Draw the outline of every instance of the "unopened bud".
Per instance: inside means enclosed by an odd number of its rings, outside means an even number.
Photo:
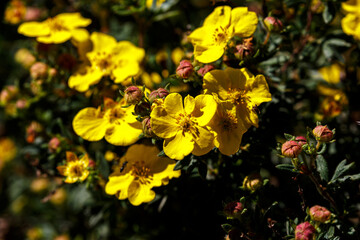
[[[228,203],[224,208],[224,212],[227,217],[230,218],[234,218],[240,216],[240,215],[244,208],[242,203],[240,202],[235,201]]]
[[[153,135],[153,130],[152,132],[150,117],[145,118],[142,122],[142,128],[143,132],[146,137],[152,137]]]
[[[262,187],[263,185],[263,180],[259,173],[258,175],[256,172],[256,174],[252,174],[248,176],[246,176],[243,182],[243,188],[244,188],[252,192],[253,192]]]
[[[36,62],[31,66],[30,71],[31,77],[34,79],[39,79],[46,78],[48,73],[48,67],[45,63],[41,62]]]
[[[281,21],[277,18],[271,16],[264,18],[264,23],[267,28],[270,32],[279,32],[283,29],[283,25]]]
[[[193,66],[189,60],[182,60],[176,70],[176,74],[180,77],[186,79],[190,77],[193,71]]]
[[[317,205],[316,205],[310,208],[310,216],[312,220],[319,222],[324,223],[329,220],[331,216],[331,212],[327,209],[324,207]]]
[[[38,20],[41,16],[42,14],[42,10],[40,8],[32,7],[27,7],[26,12],[24,19],[26,21],[34,21]]]
[[[9,85],[4,87],[0,94],[0,102],[1,104],[5,104],[12,99],[18,94],[18,89],[17,87],[13,85]]]
[[[313,134],[316,140],[319,141],[324,142],[328,142],[332,140],[333,136],[333,132],[325,125],[326,126],[319,125],[313,129]]]
[[[198,74],[203,77],[206,73],[211,71],[212,70],[216,68],[212,65],[206,65],[204,66],[197,71]]]
[[[89,158],[89,162],[88,166],[89,168],[93,168],[93,170],[96,166],[96,162],[92,159]]]
[[[315,236],[316,230],[309,222],[305,222],[296,226],[295,233],[295,240],[313,240]]]
[[[136,104],[140,102],[143,96],[143,93],[140,88],[139,88],[135,86],[129,86],[125,91],[125,95],[124,97],[127,103],[130,104]]]
[[[57,137],[53,137],[49,142],[48,144],[48,148],[51,153],[57,152],[56,151],[59,147],[61,142],[60,141]]]
[[[296,142],[301,146],[302,146],[307,143],[307,141],[305,137],[303,136],[297,136],[295,139]]]
[[[283,144],[281,150],[283,156],[291,158],[295,158],[301,153],[302,149],[301,145],[295,141],[291,140],[292,141],[288,141]]]
[[[57,72],[58,71],[54,68],[50,68],[48,74],[52,77],[56,76]]]
[[[158,89],[151,92],[148,98],[150,102],[153,102],[155,99],[160,98],[165,98],[169,93],[166,89],[162,88],[158,88]]]
[[[236,49],[236,50],[234,54],[237,59],[242,60],[248,57],[253,55],[254,51],[254,48],[252,42],[251,42],[253,38],[251,37],[252,38],[243,39],[243,42],[235,47]]]

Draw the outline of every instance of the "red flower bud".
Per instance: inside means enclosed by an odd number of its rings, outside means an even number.
[[[148,98],[150,102],[153,102],[155,99],[160,98],[165,98],[169,93],[166,89],[162,88],[158,88],[158,89],[153,91],[150,93]]]
[[[297,226],[295,230],[295,240],[313,240],[316,232],[316,230],[309,222],[305,222],[298,225]]]
[[[224,208],[224,212],[226,216],[232,218],[240,216],[240,215],[244,208],[242,203],[240,202],[235,201],[228,203]]]
[[[212,65],[206,65],[204,66],[197,71],[198,74],[203,77],[206,73],[211,71],[212,70],[216,68]]]
[[[48,74],[48,67],[45,63],[41,62],[36,62],[31,66],[30,71],[31,76],[33,79],[37,79],[46,78]]]
[[[283,156],[291,158],[295,158],[301,153],[302,149],[301,145],[296,142],[297,141],[288,141],[283,144],[282,147],[281,151]]]
[[[283,25],[281,21],[277,18],[271,16],[264,18],[264,23],[269,31],[274,32],[278,32],[282,30],[283,29]]]
[[[182,60],[176,70],[176,74],[180,77],[185,79],[189,78],[193,71],[193,66],[189,60]]]
[[[327,209],[324,207],[317,205],[316,205],[310,208],[310,216],[312,220],[323,223],[329,220],[331,216],[331,212]]]
[[[295,141],[299,144],[301,145],[299,146],[302,146],[307,143],[307,141],[305,137],[303,136],[297,136],[295,139]]]
[[[326,126],[319,125],[313,129],[313,134],[316,140],[318,141],[325,142],[330,142],[333,137],[333,132],[325,125]]]
[[[136,104],[140,102],[143,96],[143,92],[138,87],[134,86],[129,86],[125,91],[125,95],[124,97],[127,103],[130,104]]]
[[[48,148],[51,153],[57,152],[56,151],[60,145],[61,142],[60,141],[57,137],[53,137],[49,142],[48,144]]]

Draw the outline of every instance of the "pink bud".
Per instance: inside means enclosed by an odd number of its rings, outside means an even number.
[[[48,148],[51,153],[57,152],[56,151],[60,145],[60,141],[57,137],[53,137],[49,142],[48,144]]]
[[[295,158],[301,153],[302,149],[301,145],[296,142],[297,141],[288,141],[283,144],[282,147],[281,151],[283,156],[291,158]]]
[[[282,30],[283,29],[283,25],[281,21],[277,18],[271,16],[264,18],[264,23],[269,31],[276,32],[278,32]]]
[[[18,109],[22,109],[26,107],[27,103],[28,102],[24,99],[20,99],[16,101],[16,106]]]
[[[312,220],[323,223],[329,220],[331,216],[331,212],[327,209],[324,207],[317,205],[316,205],[310,208],[310,216]]]
[[[158,89],[151,92],[148,98],[149,98],[149,101],[152,102],[156,99],[159,98],[165,98],[169,93],[166,89],[162,88],[158,88]]]
[[[295,230],[295,240],[313,240],[316,232],[316,230],[309,222],[305,222],[298,225],[297,226]]]
[[[48,67],[45,63],[41,62],[36,62],[31,66],[30,71],[31,76],[33,79],[37,79],[46,78],[48,73]]]
[[[211,71],[212,70],[216,68],[212,65],[206,65],[204,66],[197,71],[198,74],[203,77],[206,73]]]
[[[136,104],[140,102],[143,96],[143,93],[140,88],[139,88],[135,86],[129,86],[125,91],[125,95],[124,97],[127,103],[130,104]]]
[[[301,145],[299,146],[302,146],[307,143],[307,141],[305,137],[303,136],[297,136],[295,139],[295,141],[299,144]]]
[[[93,168],[93,170],[96,166],[96,163],[93,159],[89,158],[89,162],[88,166],[89,168]]]
[[[242,203],[237,201],[234,201],[227,204],[224,209],[224,212],[227,217],[231,217],[231,218],[235,217],[240,216],[240,215],[244,208]]]
[[[318,141],[325,142],[330,142],[333,137],[333,132],[325,125],[326,126],[319,125],[313,129],[313,134],[316,140]]]
[[[35,21],[39,19],[42,13],[42,10],[40,8],[32,7],[27,7],[26,12],[24,19],[26,21]]]
[[[146,137],[150,137],[154,135],[153,134],[150,121],[150,117],[146,117],[142,122],[142,126],[143,132]]]
[[[189,78],[193,71],[193,67],[190,61],[188,60],[182,60],[176,70],[176,74],[180,77],[185,79]]]

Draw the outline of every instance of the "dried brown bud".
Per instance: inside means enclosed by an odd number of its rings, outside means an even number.
[[[236,48],[236,52],[234,54],[237,59],[242,60],[248,57],[253,55],[254,51],[254,48],[252,42],[251,42],[253,38],[251,37],[252,38],[243,39],[243,42],[235,47]]]

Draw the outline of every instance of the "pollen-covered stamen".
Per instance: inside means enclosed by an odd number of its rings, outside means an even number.
[[[62,20],[55,18],[49,18],[47,21],[49,27],[52,32],[60,31],[64,30],[68,30],[67,29],[64,24]]]
[[[125,113],[125,111],[119,107],[114,107],[114,108],[107,110],[105,114],[105,118],[107,118],[109,122],[115,124],[120,124],[122,120],[123,121]]]
[[[229,88],[227,92],[228,92],[228,99],[230,100],[235,104],[243,104],[249,102],[251,101],[247,95],[246,96],[247,90],[240,89],[236,88]]]
[[[190,133],[196,137],[199,135],[198,124],[196,120],[192,116],[185,113],[180,113],[176,119],[177,123],[182,131],[183,135],[187,132]]]
[[[222,26],[218,26],[220,27],[215,28],[215,30],[213,34],[213,38],[214,42],[218,45],[220,45],[227,42],[229,39],[226,29],[225,30]]]
[[[134,179],[138,181],[142,184],[149,184],[153,179],[153,177],[151,173],[150,174],[150,169],[146,166],[144,161],[136,161],[132,166],[132,175],[136,178]]]
[[[96,55],[93,56],[89,59],[92,64],[97,68],[101,70],[105,74],[110,74],[113,68],[115,68],[114,62],[112,60],[112,54],[104,51],[102,52],[97,52]]]
[[[237,119],[235,114],[230,111],[226,111],[221,117],[221,124],[224,130],[229,131],[236,129],[238,126],[238,119]]]

